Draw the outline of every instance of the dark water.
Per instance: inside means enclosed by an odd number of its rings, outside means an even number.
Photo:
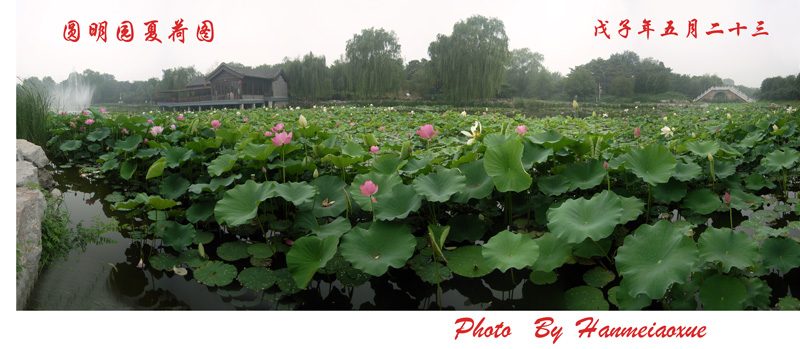
[[[42,272],[29,302],[29,309],[57,310],[62,309],[82,310],[167,309],[191,310],[292,309],[330,310],[373,309],[379,310],[440,309],[437,300],[437,285],[423,282],[411,269],[390,269],[388,273],[356,287],[344,286],[339,281],[318,273],[305,290],[288,296],[275,286],[263,291],[253,291],[245,288],[235,280],[225,287],[209,287],[195,281],[191,275],[181,276],[147,267],[142,270],[136,267],[142,252],[146,255],[152,250],[147,239],[140,249],[141,240],[131,239],[116,231],[109,231],[102,236],[118,241],[112,244],[88,245],[85,251],[79,250],[72,251],[66,260],[58,260]],[[594,266],[564,265],[558,269],[558,281],[549,285],[537,285],[530,281],[528,272],[516,270],[515,275],[496,271],[480,279],[467,278],[454,275],[441,283],[441,308],[446,309],[469,310],[498,309],[528,309],[535,310],[564,309],[563,296],[568,289],[584,284],[581,276]],[[122,223],[127,220],[121,213],[110,209],[111,204],[102,199],[113,190],[103,180],[82,178],[74,167],[54,174],[74,225],[81,221],[86,226],[94,217],[108,222],[114,216]],[[768,279],[776,297],[798,292],[798,267],[785,276],[770,275]],[[604,292],[619,283],[618,279],[603,288]],[[661,308],[655,302],[651,308]],[[737,221],[746,218],[739,214]]]

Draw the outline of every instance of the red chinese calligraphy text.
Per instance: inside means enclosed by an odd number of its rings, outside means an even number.
[[[153,20],[151,21],[143,23],[147,26],[147,31],[145,35],[145,41],[156,41],[162,44],[161,40],[157,38],[156,26],[157,20]]]
[[[103,21],[103,22],[96,23],[92,23],[90,26],[89,32],[90,36],[97,36],[96,42],[97,40],[98,42],[101,38],[104,42],[106,42],[107,36],[107,21]]]
[[[204,20],[201,25],[198,25],[197,32],[197,39],[200,41],[211,42],[214,38],[214,30],[213,23],[208,20]]]
[[[63,36],[66,41],[77,42],[80,38],[80,29],[79,24],[76,20],[71,20],[65,25],[64,29]]]
[[[117,34],[117,40],[124,42],[131,42],[134,36],[134,32],[132,24],[130,21],[123,21],[119,27],[118,25]]]
[[[650,20],[645,19],[644,18],[642,28],[644,29],[641,31],[637,33],[639,34],[646,33],[647,38],[649,41],[649,33],[654,31],[654,30],[650,28],[651,22]]]
[[[179,19],[178,21],[175,21],[175,26],[172,27],[172,34],[170,34],[168,38],[173,40],[172,41],[174,42],[176,38],[182,43],[184,43],[184,32],[189,28],[183,27],[183,19]]]

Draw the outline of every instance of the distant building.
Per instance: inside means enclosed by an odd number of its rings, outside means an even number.
[[[167,108],[192,109],[231,108],[262,107],[277,107],[287,105],[289,100],[288,91],[288,81],[282,68],[263,70],[235,67],[223,64],[206,76],[197,77],[188,83],[184,89],[174,90],[157,91],[156,100],[156,105]]]

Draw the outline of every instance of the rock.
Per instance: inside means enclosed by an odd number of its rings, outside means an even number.
[[[51,190],[51,195],[56,198],[61,198],[62,193],[59,189],[55,188]]]
[[[22,266],[22,270],[18,270],[16,274],[17,278],[17,310],[24,309],[27,299],[31,292],[38,275],[40,258],[42,253],[41,238],[41,223],[46,205],[44,196],[39,190],[20,186],[16,191],[16,225],[17,233],[16,248],[20,253],[17,257],[17,265]]]
[[[47,169],[39,169],[38,174],[38,182],[43,189],[49,190],[55,187],[56,184],[52,176],[51,172],[46,170]]]
[[[51,162],[49,160],[40,146],[31,143],[26,140],[22,139],[17,139],[17,149],[18,153],[21,153],[25,160],[32,162],[39,168],[42,168]]]
[[[30,182],[39,183],[39,179],[38,170],[33,164],[27,161],[17,161],[16,164],[16,187],[24,187]]]

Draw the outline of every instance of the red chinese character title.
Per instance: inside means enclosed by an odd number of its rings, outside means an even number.
[[[198,24],[196,34],[197,40],[203,42],[212,42],[214,39],[214,28],[213,23],[209,20],[205,20]],[[127,20],[122,22],[117,26],[116,33],[117,40],[121,42],[129,42],[133,41],[135,31],[133,23]],[[162,43],[158,36],[159,32],[158,20],[143,21],[144,41]],[[74,20],[70,20],[64,27],[63,36],[64,40],[71,42],[78,42],[80,39],[80,26],[78,22]],[[185,31],[190,29],[184,26],[184,21],[182,18],[174,21],[175,25],[168,28],[172,30],[168,36],[169,40],[185,43]],[[107,21],[100,21],[102,22],[91,23],[89,27],[89,36],[96,37],[95,42],[100,41],[107,42]]]
[[[717,22],[709,23],[708,26],[709,30],[705,31],[706,36],[719,35],[725,34],[725,28],[731,36],[734,32],[737,37],[741,35],[745,35],[749,33],[753,37],[770,34],[763,29],[764,21],[758,21],[754,32],[748,32],[748,26],[736,21],[736,25],[728,28],[722,27]],[[595,31],[594,36],[596,37],[600,36],[611,40],[610,29],[608,26],[609,21],[605,20],[597,19],[600,24],[594,27]],[[635,32],[646,40],[650,40],[650,32],[656,31],[650,27],[657,25],[651,20],[643,19],[641,29],[641,31]],[[692,19],[687,22],[686,38],[691,37],[698,38],[698,23],[697,19]],[[631,30],[629,19],[624,19],[619,22],[619,28],[618,33],[621,38],[628,38]],[[674,20],[667,20],[664,30],[660,36],[679,36]]]

